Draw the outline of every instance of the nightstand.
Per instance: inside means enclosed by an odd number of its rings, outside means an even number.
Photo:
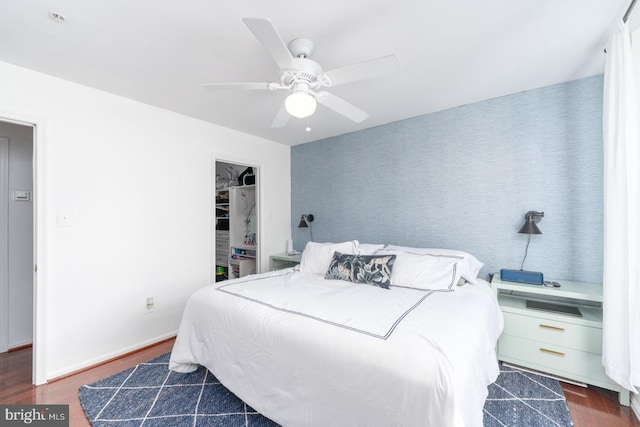
[[[270,256],[270,270],[273,271],[293,267],[299,264],[301,260],[302,253],[298,253],[293,255],[289,255],[285,253],[279,254]]]
[[[606,375],[602,363],[602,284],[556,280],[562,286],[558,288],[501,281],[498,275],[494,275],[492,285],[504,316],[505,326],[498,343],[498,359],[502,361],[570,380],[619,392],[619,403],[629,407],[629,392],[621,388]],[[563,312],[567,308],[572,311],[576,309],[580,312],[572,314]],[[541,308],[533,308],[537,303],[543,303]]]

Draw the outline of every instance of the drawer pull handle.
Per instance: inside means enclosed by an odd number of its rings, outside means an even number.
[[[566,331],[565,330],[565,328],[558,327],[547,325],[541,324],[538,326],[544,329],[546,329],[562,332]]]
[[[547,349],[543,348],[540,348],[540,351],[545,353],[554,355],[564,357],[565,355],[565,353],[560,352]]]

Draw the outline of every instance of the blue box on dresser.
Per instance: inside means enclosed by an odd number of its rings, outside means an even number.
[[[537,285],[543,285],[544,282],[543,273],[530,271],[517,270],[501,269],[500,272],[500,280],[505,281],[528,284]]]

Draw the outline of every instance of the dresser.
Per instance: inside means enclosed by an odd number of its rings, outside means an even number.
[[[622,405],[629,406],[629,392],[621,388],[606,375],[602,363],[602,284],[559,280],[560,288],[500,281],[499,275],[494,275],[492,285],[504,316],[505,326],[498,343],[498,359],[511,364],[528,368],[579,383],[591,385],[619,392],[619,400]]]

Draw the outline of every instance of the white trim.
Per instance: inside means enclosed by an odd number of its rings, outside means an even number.
[[[34,340],[33,361],[33,381],[36,386],[46,383],[47,378],[46,357],[47,351],[46,332],[46,313],[47,301],[45,291],[47,287],[47,243],[46,234],[47,228],[46,213],[46,181],[45,168],[46,162],[44,138],[44,123],[39,120],[34,120],[33,138],[34,178],[34,259],[37,272],[34,267],[34,329],[33,336]]]
[[[8,351],[9,341],[9,309],[8,296],[9,292],[8,285],[8,219],[8,200],[9,195],[8,190],[8,183],[9,175],[8,171],[9,159],[9,139],[0,136],[0,352],[4,352]]]
[[[640,395],[632,393],[631,394],[630,405],[635,415],[636,419],[640,421]]]
[[[46,234],[47,227],[46,214],[46,184],[45,167],[46,161],[44,139],[44,120],[36,117],[8,112],[0,111],[0,121],[33,127],[33,169],[34,195],[33,199],[34,207],[34,242],[33,246],[35,264],[39,270],[34,273],[34,294],[33,309],[34,313],[33,332],[33,366],[32,381],[36,386],[47,383],[46,353],[46,281],[47,277],[46,260],[47,247]]]
[[[178,330],[173,331],[145,341],[129,346],[120,349],[82,362],[51,373],[49,378],[53,379],[72,374],[76,372],[120,357],[142,349],[149,346],[177,336]]]

